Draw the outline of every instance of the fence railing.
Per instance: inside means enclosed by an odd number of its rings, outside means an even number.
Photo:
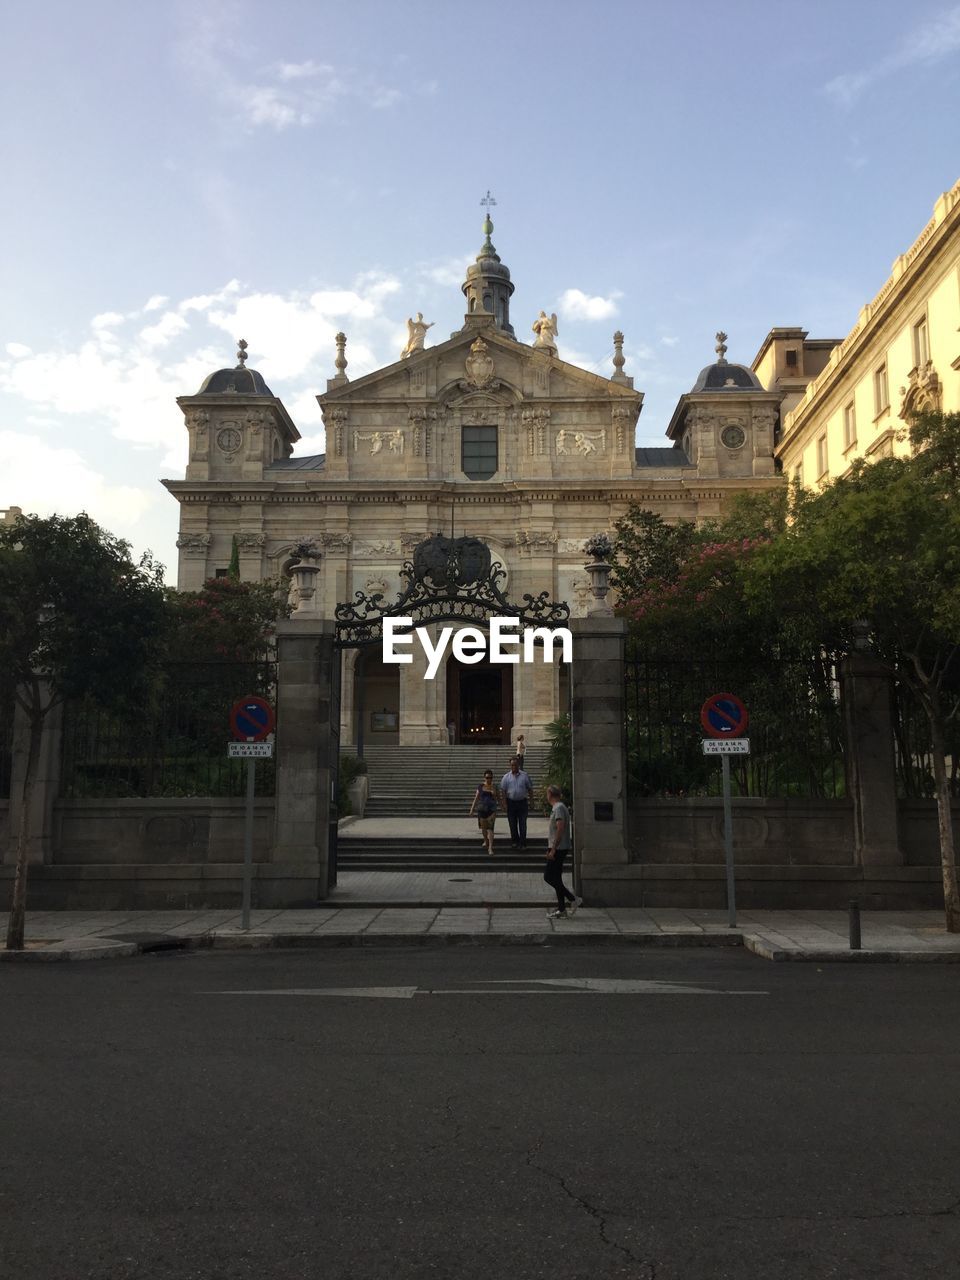
[[[917,696],[909,686],[901,680],[893,680],[893,721],[898,795],[905,798],[932,798],[935,794],[935,783],[931,734],[929,720]],[[947,726],[947,752],[946,765],[951,794],[960,798],[960,723],[953,719]]]
[[[720,759],[703,755],[700,710],[708,696],[725,691],[739,697],[749,711],[750,756],[731,756],[731,776],[734,794],[762,797],[841,798],[846,794],[841,693],[836,661],[831,657],[768,660],[762,664],[672,657],[627,656],[625,669],[627,729],[628,783],[631,796],[712,796],[721,794]]]
[[[276,668],[274,663],[209,662],[168,664],[153,704],[138,711],[108,712],[88,700],[65,707],[62,743],[61,795],[66,798],[103,797],[208,797],[241,796],[245,793],[246,760],[227,758],[227,744],[230,739],[229,712],[233,703],[248,694],[261,694],[275,703]],[[275,766],[273,759],[256,761],[256,790],[262,796],[274,794]]]

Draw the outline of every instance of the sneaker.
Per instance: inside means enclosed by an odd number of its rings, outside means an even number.
[[[563,919],[567,918],[567,912],[564,910],[556,909],[547,913],[547,919]]]
[[[567,902],[566,913],[571,916],[575,914],[578,909],[582,904],[583,901],[581,897],[577,897]]]

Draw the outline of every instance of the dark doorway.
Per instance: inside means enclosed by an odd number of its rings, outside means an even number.
[[[513,716],[513,667],[506,664],[491,664],[488,659],[476,664],[466,664],[451,656],[447,664],[447,721],[454,726],[454,741],[459,744],[482,743],[506,744],[510,742]]]

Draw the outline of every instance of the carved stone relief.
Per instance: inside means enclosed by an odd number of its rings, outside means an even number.
[[[521,553],[552,553],[556,547],[558,540],[558,534],[554,531],[547,532],[541,531],[518,530],[516,534],[516,544]]]
[[[414,406],[409,411],[409,421],[412,429],[413,449],[414,456],[430,457],[431,452],[433,427],[437,419],[437,410],[423,406]]]
[[[253,532],[241,532],[236,535],[237,546],[240,550],[253,551],[262,549],[265,545],[266,541],[266,537],[263,533]]]
[[[352,534],[343,532],[325,532],[320,533],[317,540],[324,547],[339,550],[345,550],[352,544]]]
[[[527,456],[541,456],[545,453],[546,431],[551,415],[551,411],[544,407],[523,409],[521,416],[521,420],[526,430]]]
[[[344,450],[345,431],[348,419],[348,412],[346,408],[337,406],[328,409],[323,413],[323,418],[328,435],[328,449],[337,456],[343,456]]]
[[[605,429],[577,431],[569,429],[563,429],[557,433],[556,442],[556,451],[558,455],[566,455],[571,454],[587,457],[606,453],[606,434]]]
[[[359,540],[353,544],[353,555],[355,559],[369,559],[389,557],[399,555],[401,549],[399,540],[379,539],[381,540]]]
[[[192,442],[191,455],[200,457],[207,455],[208,447],[208,435],[209,413],[202,409],[191,410],[186,417],[186,424],[192,436]]]
[[[354,451],[358,451],[361,443],[369,444],[369,456],[385,455],[390,454],[396,456],[402,455],[404,451],[404,432],[399,428],[392,431],[379,431],[367,432],[353,431]]]
[[[913,415],[926,412],[937,412],[940,408],[942,392],[942,386],[932,361],[928,360],[925,364],[910,371],[907,387],[900,387],[902,399],[899,415],[904,421]]]
[[[210,533],[183,533],[178,536],[177,545],[187,556],[197,556],[206,555],[212,540]]]
[[[495,364],[489,353],[488,345],[480,336],[471,344],[470,352],[465,361],[465,368],[466,380],[470,386],[480,389],[489,386],[493,380],[495,369]]]

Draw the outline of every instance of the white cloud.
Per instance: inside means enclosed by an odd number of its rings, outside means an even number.
[[[269,128],[276,132],[311,126],[323,119],[337,102],[348,99],[372,109],[390,108],[408,96],[399,87],[384,83],[371,73],[347,66],[339,67],[310,58],[298,61],[281,60],[263,68],[250,67],[251,47],[240,43],[233,34],[237,18],[226,9],[192,18],[180,44],[180,54],[203,90],[213,96],[222,109],[250,129]]]
[[[6,343],[5,351],[14,358],[21,358],[32,354],[32,349],[28,346],[24,344],[15,342]]]
[[[823,91],[843,107],[850,107],[870,85],[902,70],[916,66],[931,66],[960,51],[960,6],[954,6],[911,32],[898,47],[871,67],[839,74],[826,84]]]
[[[141,342],[148,348],[154,348],[168,345],[172,339],[190,327],[182,315],[172,311],[167,311],[155,325],[146,327],[140,331],[139,337]]]
[[[558,305],[559,314],[566,320],[598,321],[614,317],[617,312],[616,298],[620,296],[617,292],[607,298],[600,296],[591,296],[578,289],[570,288],[561,295]]]
[[[149,313],[162,308],[169,300],[166,295],[153,295],[148,299],[143,308],[143,313]]]
[[[12,430],[0,430],[0,471],[9,498],[25,511],[42,515],[57,513],[72,515],[83,509],[107,528],[135,525],[161,496],[156,492],[133,486],[111,484],[74,449],[54,447],[40,437]]]
[[[431,265],[424,264],[419,269],[422,275],[433,283],[446,288],[459,287],[464,281],[467,268],[475,259],[475,255],[467,254],[459,257],[452,257]]]
[[[94,316],[91,322],[91,327],[95,330],[107,329],[122,324],[126,317],[121,312],[105,312]]]
[[[670,347],[676,346],[679,341],[678,337],[665,335],[659,339],[660,343],[665,346]]]

